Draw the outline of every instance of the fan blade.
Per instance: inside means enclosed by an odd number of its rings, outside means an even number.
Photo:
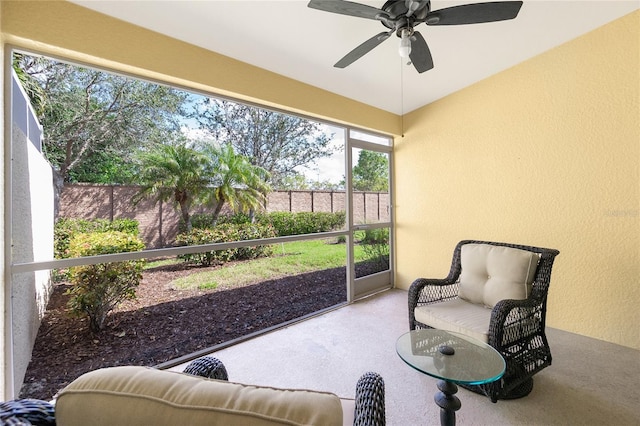
[[[389,17],[388,13],[380,9],[354,2],[334,0],[311,0],[308,4],[309,8],[335,13],[369,19],[378,19],[375,17],[381,15],[384,16]]]
[[[455,25],[481,23],[507,20],[514,19],[518,14],[523,2],[521,1],[506,1],[501,2],[477,3],[450,7],[431,12],[426,18],[427,25]]]
[[[411,38],[411,44],[412,44],[410,56],[411,61],[418,72],[422,73],[431,69],[434,67],[432,56],[428,46],[422,35],[415,30]]]
[[[373,49],[387,39],[388,39],[393,32],[393,30],[389,32],[384,32],[380,33],[369,39],[354,49],[337,62],[333,67],[340,68],[344,68],[357,60]]]

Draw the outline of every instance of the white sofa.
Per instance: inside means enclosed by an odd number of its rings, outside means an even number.
[[[44,402],[20,400],[5,404],[0,416],[8,425],[12,419],[18,424],[53,425],[53,414],[57,426],[90,425],[94,426],[129,425],[152,426],[175,425],[203,426],[208,425],[240,426],[309,425],[384,425],[384,381],[375,373],[365,373],[357,382],[355,399],[340,398],[332,393],[303,389],[285,389],[230,382],[226,380],[226,370],[219,360],[209,357],[196,361],[183,373],[136,366],[124,366],[99,369],[80,376],[61,391],[55,402],[55,407]]]

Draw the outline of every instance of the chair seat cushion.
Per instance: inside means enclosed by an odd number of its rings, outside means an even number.
[[[461,247],[461,271],[459,279],[459,297],[473,303],[482,304],[488,307],[492,307],[502,299],[526,299],[530,293],[539,258],[538,254],[528,251],[509,247],[497,246],[486,244],[466,244]]]
[[[58,426],[81,425],[178,425],[182,424],[191,426],[204,425],[343,425],[341,402],[336,395],[329,393],[295,389],[296,390],[254,386],[203,378],[180,373],[133,366],[124,366],[101,369],[84,374],[66,387],[60,394],[56,403],[56,420]]]
[[[415,307],[415,320],[432,328],[443,330],[457,332],[487,343],[488,341],[488,333],[492,310],[481,305],[470,303],[462,299],[457,298],[451,300]]]

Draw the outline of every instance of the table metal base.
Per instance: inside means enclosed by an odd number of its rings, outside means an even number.
[[[434,399],[437,405],[441,408],[440,415],[441,426],[454,426],[456,423],[456,419],[455,412],[461,408],[461,403],[459,399],[455,394],[458,390],[457,384],[450,382],[441,380],[437,382],[437,386],[440,391],[435,395]]]

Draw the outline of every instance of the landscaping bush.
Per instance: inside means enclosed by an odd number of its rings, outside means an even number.
[[[188,232],[182,233],[176,236],[175,243],[179,246],[187,246],[236,241],[238,236],[237,229],[224,225],[210,229],[203,229],[195,228]],[[219,250],[179,255],[178,258],[197,265],[205,266],[209,266],[213,263],[224,263],[234,258],[236,249],[226,249],[224,250]]]
[[[265,238],[272,238],[278,236],[273,226],[269,224],[246,224],[244,225],[239,225],[240,240],[253,240]],[[273,252],[273,247],[270,245],[257,245],[259,246],[245,247],[241,247],[237,249],[236,258],[238,260],[246,260],[261,257],[269,257]]]
[[[364,254],[368,261],[375,262],[380,271],[385,270],[389,268],[389,228],[378,228],[376,229],[369,229],[365,230],[364,238],[360,242]]]
[[[389,228],[376,228],[374,229],[367,229],[364,231],[364,235],[361,241],[362,244],[366,244],[370,245],[375,244],[388,244],[389,240]]]
[[[109,313],[122,301],[135,298],[135,292],[142,278],[143,260],[130,260],[132,261],[113,262],[90,265],[84,265],[70,268],[72,287],[66,292],[71,296],[68,305],[74,315],[88,315],[90,330],[97,332],[101,330]],[[144,250],[144,244],[134,234],[117,231],[104,231],[106,232],[80,233],[72,237],[69,244],[69,257],[76,257],[137,251]]]
[[[218,225],[223,224],[234,224],[238,225],[251,223],[251,219],[249,215],[242,213],[237,213],[230,215],[222,215],[218,216],[216,224]],[[200,214],[195,214],[191,217],[192,229],[208,229],[212,228],[213,214],[208,214],[202,213]],[[181,221],[180,228],[181,232],[185,232],[187,230]]]
[[[260,213],[255,215],[255,222],[264,225],[270,225],[275,228],[278,236],[296,235],[331,231],[337,229],[344,227],[346,218],[346,213],[342,211],[337,213],[321,212],[300,212],[296,213],[288,212],[284,212]],[[220,215],[217,221],[217,225],[229,224],[242,225],[251,224],[251,219],[249,215],[242,213],[237,213],[230,215]],[[213,217],[213,214],[196,214],[192,216],[192,228],[197,229],[210,229]]]
[[[176,244],[189,246],[267,238],[271,238],[276,236],[274,228],[270,225],[250,224],[244,224],[238,225],[230,223],[222,223],[211,229],[193,229],[189,232],[180,234],[176,237]],[[198,253],[179,255],[179,258],[191,263],[203,266],[209,266],[214,263],[222,263],[234,260],[241,260],[267,256],[271,254],[271,250],[270,246],[263,246],[235,248],[209,251]]]
[[[238,225],[248,224],[252,223],[252,219],[248,214],[242,213],[236,213],[229,215],[220,215],[217,220],[217,224],[224,224],[226,223]]]
[[[79,233],[90,233],[97,232],[118,231],[128,233],[136,236],[139,234],[137,221],[132,219],[115,219],[112,221],[105,219],[95,219],[91,220],[81,219],[61,218],[56,221],[54,231],[54,257],[57,259],[62,259],[70,257],[69,252],[69,244],[72,237]]]
[[[286,212],[274,212],[257,216],[258,223],[269,223],[275,228],[279,236],[297,235],[324,232],[330,231],[344,227],[346,216],[345,211],[335,213],[323,212],[300,212],[296,213]]]

